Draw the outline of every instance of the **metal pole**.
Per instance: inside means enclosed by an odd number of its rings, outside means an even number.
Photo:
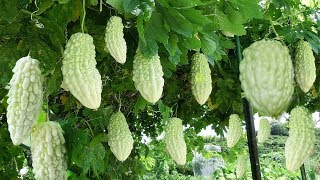
[[[246,123],[246,127],[248,144],[249,150],[251,167],[252,175],[253,180],[261,180],[260,164],[259,163],[258,153],[257,142],[256,137],[254,124],[253,113],[252,108],[249,103],[244,97],[243,99],[243,105]],[[235,36],[236,44],[236,49],[238,62],[240,62],[242,59],[240,40],[238,36]]]
[[[302,180],[307,180],[306,175],[304,164],[300,167],[300,169]]]

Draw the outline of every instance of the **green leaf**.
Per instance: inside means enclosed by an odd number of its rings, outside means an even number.
[[[194,35],[193,37],[189,38],[187,38],[183,39],[183,44],[185,48],[190,49],[197,51],[199,51],[201,47],[201,42],[199,37],[197,36],[199,35]]]
[[[51,75],[48,79],[47,85],[46,89],[47,88],[46,92],[48,96],[52,94],[54,94],[54,95],[58,93],[59,93],[60,89],[61,89],[62,75],[60,68],[58,69],[54,69]]]
[[[37,29],[39,32],[48,36],[51,42],[56,48],[56,49],[62,56],[63,52],[63,48],[65,41],[65,36],[62,28],[56,24],[55,23],[53,20],[45,19],[40,19],[39,17],[39,21],[44,25],[44,28],[43,29],[39,28]]]
[[[195,25],[202,26],[212,23],[212,22],[206,15],[205,17],[202,13],[204,12],[202,10],[190,9],[182,9],[178,11],[182,14],[180,15],[182,15],[188,19],[191,23]]]
[[[9,23],[5,22],[4,24],[0,23],[0,37],[4,39],[10,39],[16,36],[17,36],[17,35],[21,30],[21,28],[23,24],[21,23]]]
[[[14,19],[18,14],[18,0],[0,0],[0,17],[1,17],[6,20],[10,22],[12,22]]]
[[[166,8],[158,5],[160,13],[162,14],[165,21],[169,26],[171,30],[172,30],[186,37],[190,37],[192,36],[193,26],[188,19],[181,14],[176,10],[172,8]]]
[[[70,1],[64,4],[59,4],[47,10],[44,14],[48,15],[48,19],[52,20],[52,21],[63,29],[67,26],[67,23],[71,21],[75,21],[79,19],[82,8],[81,0],[70,0]]]
[[[98,176],[99,174],[104,172],[105,168],[105,163],[103,159],[104,159],[106,152],[105,148],[104,147],[101,143],[96,144],[98,145],[92,146],[86,147],[86,148],[83,154],[87,155],[86,156],[83,162],[83,166],[84,172],[88,172],[90,170],[90,166],[91,167],[94,173]]]
[[[70,0],[58,0],[59,3],[62,4],[68,3]]]
[[[41,111],[36,124],[43,123],[41,122],[46,122],[47,118],[47,116],[46,112],[42,110],[43,111]]]
[[[94,6],[98,5],[98,0],[89,0],[90,4],[90,5]]]
[[[164,122],[168,120],[170,117],[170,115],[172,111],[172,109],[164,104],[161,99],[158,103],[158,107],[160,111]]]
[[[106,3],[109,4],[115,9],[121,13],[125,12],[124,11],[123,2],[123,0],[106,0]]]
[[[180,55],[181,53],[179,49],[178,49],[174,55],[169,57],[169,60],[175,65],[177,65],[180,61]]]
[[[125,12],[131,14],[135,16],[144,17],[142,18],[146,20],[148,19],[152,16],[151,15],[155,8],[155,4],[154,1],[150,0],[123,0],[123,4],[124,10]]]
[[[89,145],[91,147],[97,146],[98,145],[102,142],[107,142],[107,134],[105,133],[101,133],[99,134],[93,138]]]
[[[163,68],[164,76],[168,78],[170,78],[172,75],[172,71],[175,71],[176,69],[176,65],[169,60],[163,60],[162,59],[161,64]]]
[[[241,36],[246,34],[246,32],[243,25],[241,24],[236,24],[231,22],[226,14],[225,15],[222,11],[216,10],[214,20],[212,21],[217,21],[219,25],[222,30],[222,31],[229,32],[233,34]]]
[[[234,4],[239,11],[243,14],[246,19],[250,19],[257,18],[255,19],[262,18],[263,16],[263,12],[262,14],[261,7],[259,5],[260,0],[249,0],[251,1],[243,0],[231,0],[227,2],[231,2],[229,3]]]
[[[175,7],[188,8],[189,8],[201,5],[204,4],[199,0],[167,0],[169,4]]]
[[[144,98],[141,97],[143,96],[139,96],[139,97],[136,103],[135,104],[133,111],[135,116],[137,116],[139,113],[139,111],[142,111],[147,107],[148,103]]]
[[[39,15],[41,14],[52,6],[53,2],[52,0],[38,0],[36,1],[37,3],[38,9],[36,14]]]
[[[147,57],[150,57],[154,55],[158,52],[158,46],[156,40],[152,38],[154,37],[148,37],[150,36],[150,29],[148,29],[148,31],[149,33],[145,32],[145,30],[143,24],[143,18],[139,17],[137,21],[137,28],[139,35],[139,43],[138,47],[139,47],[142,53],[143,54]]]
[[[0,63],[0,67],[1,75],[0,84],[4,87],[8,84],[12,76],[12,70],[15,65],[15,63],[20,57],[19,53],[17,50],[17,45],[13,42],[15,41],[11,41],[6,44],[1,46],[0,47],[0,59],[1,59]]]
[[[234,10],[231,6],[227,6],[227,7],[226,11],[225,11],[229,18],[232,23],[241,24],[245,23],[246,21],[246,19],[242,13],[238,10],[235,8]]]
[[[161,14],[157,12],[154,12],[151,17],[145,24],[144,28],[145,34],[145,38],[150,39],[148,38],[153,39],[159,42],[164,44],[168,42],[168,37],[167,35],[168,31],[165,27],[163,19]]]
[[[53,51],[47,43],[39,39],[34,37],[35,38],[30,37],[30,38],[26,45],[29,47],[30,51],[30,56],[36,59],[40,62],[40,64],[44,69],[44,74],[50,73],[52,69],[58,61],[59,61],[60,57],[55,51]]]
[[[89,136],[87,131],[83,130],[74,130],[68,135],[70,135],[67,140],[69,141],[68,144],[72,147],[68,148],[71,149],[71,161],[80,167],[84,166],[83,165],[83,162],[86,157],[86,154],[83,152],[85,152],[88,141]]]
[[[216,50],[218,45],[218,41],[217,41],[215,36],[213,32],[209,34],[200,34],[201,44],[201,49],[205,54],[210,55],[214,54]]]
[[[178,45],[179,39],[177,35],[176,34],[172,34],[172,32],[169,36],[169,39],[167,44],[164,44],[166,49],[167,49],[168,53],[169,51],[170,56],[174,56],[178,50]]]

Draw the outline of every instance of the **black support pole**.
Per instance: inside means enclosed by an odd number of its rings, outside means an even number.
[[[302,180],[307,180],[306,175],[304,163],[300,168],[300,169]]]
[[[243,105],[246,123],[246,127],[248,144],[250,157],[252,176],[253,180],[261,180],[260,164],[259,163],[258,153],[257,142],[256,137],[254,124],[253,113],[252,109],[248,101],[244,98],[243,99]],[[236,49],[238,62],[240,62],[242,59],[240,40],[238,36],[235,36],[236,44]]]

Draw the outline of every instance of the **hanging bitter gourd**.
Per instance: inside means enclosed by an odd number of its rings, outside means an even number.
[[[70,38],[66,46],[63,57],[62,65],[63,83],[62,85],[64,89],[70,91],[72,95],[76,98],[86,107],[92,109],[97,109],[100,105],[101,101],[102,83],[101,77],[98,70],[96,68],[95,51],[95,47],[93,43],[93,38],[89,34],[81,33],[74,33]]]
[[[271,130],[269,121],[267,120],[269,119],[263,118],[261,119],[260,120],[259,127],[258,136],[257,134],[257,139],[259,143],[263,143],[264,142],[269,138]]]
[[[295,78],[297,83],[303,92],[308,92],[311,88],[316,78],[316,74],[315,59],[313,52],[308,42],[303,40],[300,40],[297,44],[295,56],[295,61],[294,65],[295,73]]]
[[[109,145],[112,152],[116,157],[119,161],[125,161],[128,157],[130,155],[131,151],[133,148],[133,138],[128,125],[126,121],[126,119],[124,115],[121,111],[119,111],[111,115],[108,130],[108,145]]]
[[[285,144],[285,152],[286,166],[289,171],[294,171],[300,168],[303,164],[310,156],[314,150],[315,142],[315,125],[311,114],[308,109],[304,107],[298,106],[291,111],[289,119],[289,136]]]
[[[237,159],[236,174],[237,178],[241,178],[246,172],[247,171],[247,167],[248,155],[245,153],[241,153],[243,154],[238,155]]]
[[[229,128],[227,134],[227,146],[230,148],[234,146],[239,141],[242,136],[243,132],[242,124],[242,120],[240,118],[237,114],[231,114],[229,118]]]
[[[193,55],[192,59],[191,68],[191,89],[194,96],[197,101],[200,105],[202,105],[208,100],[210,93],[211,95],[212,88],[211,71],[205,55],[201,53],[198,52]]]
[[[47,121],[49,122],[43,122],[35,126],[34,130],[31,134],[31,149],[32,159],[33,171],[35,175],[35,179],[40,180],[57,180],[55,179],[63,180],[67,180],[67,168],[66,153],[65,140],[63,136],[63,131],[60,126],[57,122]]]
[[[252,44],[247,48],[243,52],[244,59],[239,64],[241,86],[244,92],[244,95],[255,109],[262,114],[268,116],[277,116],[281,114],[285,111],[291,100],[293,92],[294,92],[293,67],[288,48],[282,45],[279,41],[273,40],[260,40]]]
[[[132,77],[136,88],[140,93],[144,99],[153,104],[155,104],[161,97],[163,89],[164,83],[162,67],[160,63],[160,58],[157,53],[155,55],[151,57],[147,57],[141,53],[139,49],[137,49],[136,55],[135,55],[133,63],[133,77]]]
[[[12,71],[14,73],[9,83],[10,87],[8,94],[8,100],[7,115],[8,129],[10,133],[10,136],[14,145],[18,145],[22,143],[25,139],[29,137],[34,126],[38,118],[42,105],[43,91],[42,87],[41,72],[39,68],[39,63],[36,59],[32,59],[29,55],[25,57],[23,57],[17,61],[15,66]]]
[[[127,46],[124,38],[123,29],[124,27],[122,23],[122,19],[120,17],[116,16],[112,16],[109,20],[106,27],[105,36],[105,41],[106,45],[105,50],[109,52],[114,59],[119,63],[124,64],[126,61]]]
[[[184,165],[186,162],[186,157],[187,151],[186,142],[185,144],[183,129],[182,120],[178,118],[169,118],[167,126],[165,132],[164,140],[166,148],[166,150],[168,153],[176,163],[180,165]]]

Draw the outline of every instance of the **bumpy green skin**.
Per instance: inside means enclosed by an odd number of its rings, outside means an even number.
[[[240,139],[243,133],[242,122],[242,121],[237,114],[231,114],[229,118],[229,128],[227,134],[227,146],[230,148],[234,146]]]
[[[128,126],[127,122],[125,117],[121,111],[118,111],[111,116],[108,128],[108,146],[109,144],[111,150],[116,157],[119,161],[125,161],[128,157],[130,155],[131,151],[133,148],[133,138]]]
[[[315,59],[313,52],[308,42],[301,40],[297,43],[294,66],[295,72],[295,78],[297,83],[303,92],[308,92],[311,88],[316,78],[316,74]]]
[[[274,40],[262,40],[254,43],[244,50],[243,53],[244,58],[240,65],[240,76],[241,86],[244,92],[245,96],[255,109],[262,114],[268,116],[275,116],[279,115],[285,111],[291,100],[292,95],[294,91],[293,68],[292,63],[288,49],[279,42]]]
[[[195,98],[200,105],[202,105],[208,100],[210,93],[211,95],[212,88],[211,71],[205,55],[201,53],[198,52],[193,55],[192,59],[191,68],[191,86],[192,92]]]
[[[313,121],[312,114],[304,107],[300,107],[298,106],[292,110],[290,115],[289,122],[289,136],[286,142],[285,146],[285,150],[286,166],[288,170],[293,171],[299,169],[312,153],[314,149],[315,143],[315,125]]]
[[[165,133],[164,141],[166,146],[166,150],[175,162],[180,165],[184,165],[186,162],[187,147],[184,138],[182,120],[178,118],[170,118],[168,122],[168,124]]]
[[[109,52],[114,59],[119,63],[124,64],[126,61],[127,46],[124,37],[122,20],[120,17],[116,16],[112,16],[109,20],[106,27],[105,36],[105,41],[106,45],[105,50]]]
[[[241,178],[245,173],[247,169],[247,167],[248,155],[246,154],[240,154],[237,158],[236,174],[237,178]]]
[[[261,118],[259,125],[259,129],[257,137],[257,139],[259,143],[263,143],[264,142],[269,138],[271,130],[269,121],[267,120],[269,119],[264,118],[262,120]]]
[[[140,93],[144,99],[153,104],[157,102],[161,97],[163,89],[164,83],[162,67],[160,63],[160,58],[157,54],[150,58],[145,57],[140,51],[141,50],[137,50],[133,63],[133,80],[136,88]]]
[[[10,133],[10,136],[14,145],[18,145],[22,143],[25,139],[29,137],[34,126],[38,118],[42,105],[43,90],[41,78],[41,72],[39,68],[39,63],[36,59],[32,59],[29,55],[25,57],[23,57],[17,61],[15,66],[12,70],[14,74],[9,84],[10,88],[8,94],[8,100],[7,115],[8,129]]]
[[[64,53],[62,69],[63,79],[63,88],[66,90],[70,90],[71,94],[76,98],[86,107],[92,109],[96,109],[100,106],[101,100],[102,84],[101,77],[98,70],[96,68],[95,51],[95,47],[93,43],[93,38],[89,34],[79,33],[74,33],[70,38],[66,46]]]
[[[44,122],[37,125],[31,135],[31,148],[32,158],[33,172],[35,175],[35,179],[40,180],[67,180],[67,166],[66,153],[65,140],[63,136],[63,131],[60,126],[57,122],[47,121],[49,122]]]

